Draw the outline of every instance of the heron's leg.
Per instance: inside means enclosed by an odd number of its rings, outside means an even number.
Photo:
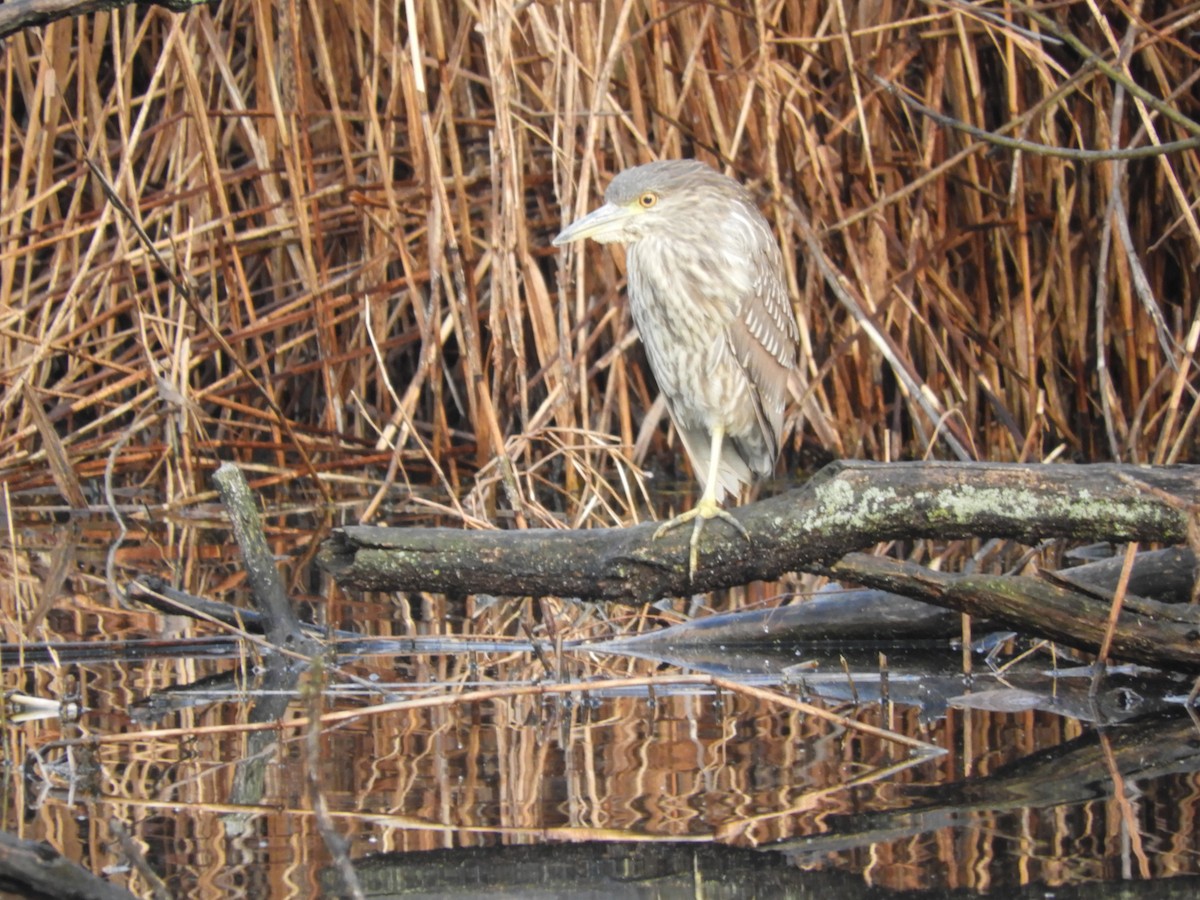
[[[720,426],[715,426],[712,431],[710,461],[703,493],[695,507],[661,524],[652,537],[657,539],[667,532],[694,519],[693,531],[689,543],[689,579],[693,578],[697,568],[699,540],[706,522],[713,518],[719,518],[728,523],[750,542],[750,537],[744,526],[728,512],[721,507],[717,499],[721,456],[725,430]]]

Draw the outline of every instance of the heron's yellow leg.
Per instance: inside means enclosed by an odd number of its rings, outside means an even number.
[[[713,518],[719,518],[728,523],[750,541],[749,534],[743,525],[728,512],[722,508],[717,500],[719,470],[725,430],[718,426],[713,429],[709,467],[702,496],[694,508],[663,523],[655,531],[652,539],[658,539],[667,532],[690,521],[694,521],[693,529],[689,544],[689,580],[693,579],[697,568],[699,540],[706,522]]]

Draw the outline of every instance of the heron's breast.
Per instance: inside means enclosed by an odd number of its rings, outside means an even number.
[[[700,259],[645,243],[629,247],[629,298],[631,311],[659,387],[666,396],[673,414],[682,424],[710,428],[719,421],[729,434],[745,434],[757,427],[751,389],[745,372],[729,352],[726,330],[739,305],[742,290],[749,290],[749,276],[718,258]]]

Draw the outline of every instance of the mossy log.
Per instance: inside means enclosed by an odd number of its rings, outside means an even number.
[[[927,572],[919,567],[846,555],[886,540],[1006,538],[1033,544],[1049,539],[1176,544],[1189,542],[1200,488],[1200,466],[1051,465],[839,462],[825,468],[801,488],[732,511],[751,536],[749,541],[716,520],[705,529],[695,579],[687,575],[689,529],[681,528],[653,541],[654,522],[627,528],[586,530],[462,531],[457,529],[349,527],[337,530],[323,545],[317,560],[343,587],[375,590],[560,596],[634,603],[775,578],[789,571],[821,571],[991,619],[1086,650],[1095,650],[1104,633],[1110,603],[1106,597],[1027,579],[1008,582]],[[1132,604],[1120,620],[1112,656],[1200,672],[1200,619],[1180,607],[1167,618],[1165,608]]]
[[[823,469],[801,488],[731,511],[751,535],[749,541],[717,520],[703,530],[698,570],[690,581],[686,561],[691,528],[679,528],[654,541],[655,522],[625,528],[582,530],[467,531],[447,528],[344,527],[335,531],[321,549],[318,561],[343,586],[357,589],[565,596],[636,603],[774,578],[790,571],[825,570],[847,553],[887,540],[987,538],[1000,537],[1035,543],[1044,540],[1183,543],[1187,540],[1192,505],[1200,494],[1200,466],[1144,467],[1113,465],[1047,465],[837,462]]]

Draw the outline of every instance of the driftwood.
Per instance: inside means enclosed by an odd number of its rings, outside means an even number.
[[[882,541],[1003,537],[1034,543],[1049,538],[1092,541],[1181,543],[1187,541],[1192,502],[1200,495],[1200,466],[1165,467],[924,463],[879,464],[843,461],[824,468],[802,488],[731,511],[751,535],[750,541],[716,520],[703,531],[698,569],[692,581],[687,572],[689,528],[676,529],[653,541],[655,522],[622,529],[493,531],[355,526],[339,529],[324,543],[317,560],[344,587],[377,590],[564,596],[637,603],[775,578],[789,571],[825,571],[844,555]]]
[[[1096,652],[1104,641],[1111,601],[1031,577],[946,574],[913,564],[853,553],[832,568],[841,577],[937,605],[988,618],[1085,651]],[[1200,607],[1188,604],[1166,604],[1144,598],[1126,595],[1109,654],[1116,658],[1170,667],[1200,670]]]
[[[872,588],[849,589],[836,580],[801,602],[783,606],[748,609],[691,619],[667,628],[613,639],[607,646],[651,652],[664,649],[697,648],[711,652],[723,645],[793,645],[797,643],[892,643],[911,648],[915,642],[955,639],[962,635],[962,603],[956,608],[947,598],[939,605],[911,598],[930,595],[928,588],[917,586],[901,595],[894,590]],[[1187,603],[1192,593],[1197,557],[1190,549],[1180,547],[1138,552],[1128,574],[1126,593],[1129,609],[1137,611],[1142,597],[1161,601],[1149,614],[1156,614],[1164,603]],[[1065,569],[1038,572],[1041,577],[1078,590],[1087,600],[1108,599],[1114,595],[1122,571],[1123,557],[1113,557]],[[874,572],[853,566],[853,556],[847,556],[833,568],[858,584],[877,584],[880,577],[897,577],[895,568]],[[1186,607],[1168,611],[1175,618],[1196,617]],[[899,586],[894,580],[886,582],[891,589]]]
[[[255,498],[240,470],[231,463],[225,463],[213,474],[213,480],[230,517],[232,529],[243,558],[253,601],[261,617],[268,640],[277,647],[288,647],[297,652],[310,656],[320,651],[320,644],[306,636],[293,607],[262,529]]]
[[[892,464],[840,463],[827,467],[801,489],[733,511],[752,537],[749,541],[717,521],[705,529],[694,583],[687,575],[688,529],[680,529],[654,541],[652,523],[622,530],[469,532],[450,529],[348,527],[335,532],[322,548],[317,560],[345,587],[382,590],[549,595],[632,602],[774,578],[790,571],[815,571],[985,618],[1087,651],[1095,651],[1103,641],[1112,598],[1108,588],[1024,578],[937,573],[915,565],[852,553],[860,548],[888,540],[1010,538],[1032,544],[1044,540],[1188,543],[1200,488],[1200,466],[1165,467],[919,463]],[[1170,668],[1200,672],[1200,616],[1193,605],[1159,603],[1129,594],[1114,634],[1110,656]],[[1176,573],[1172,596],[1185,596],[1195,556],[1180,552],[1187,573]]]

